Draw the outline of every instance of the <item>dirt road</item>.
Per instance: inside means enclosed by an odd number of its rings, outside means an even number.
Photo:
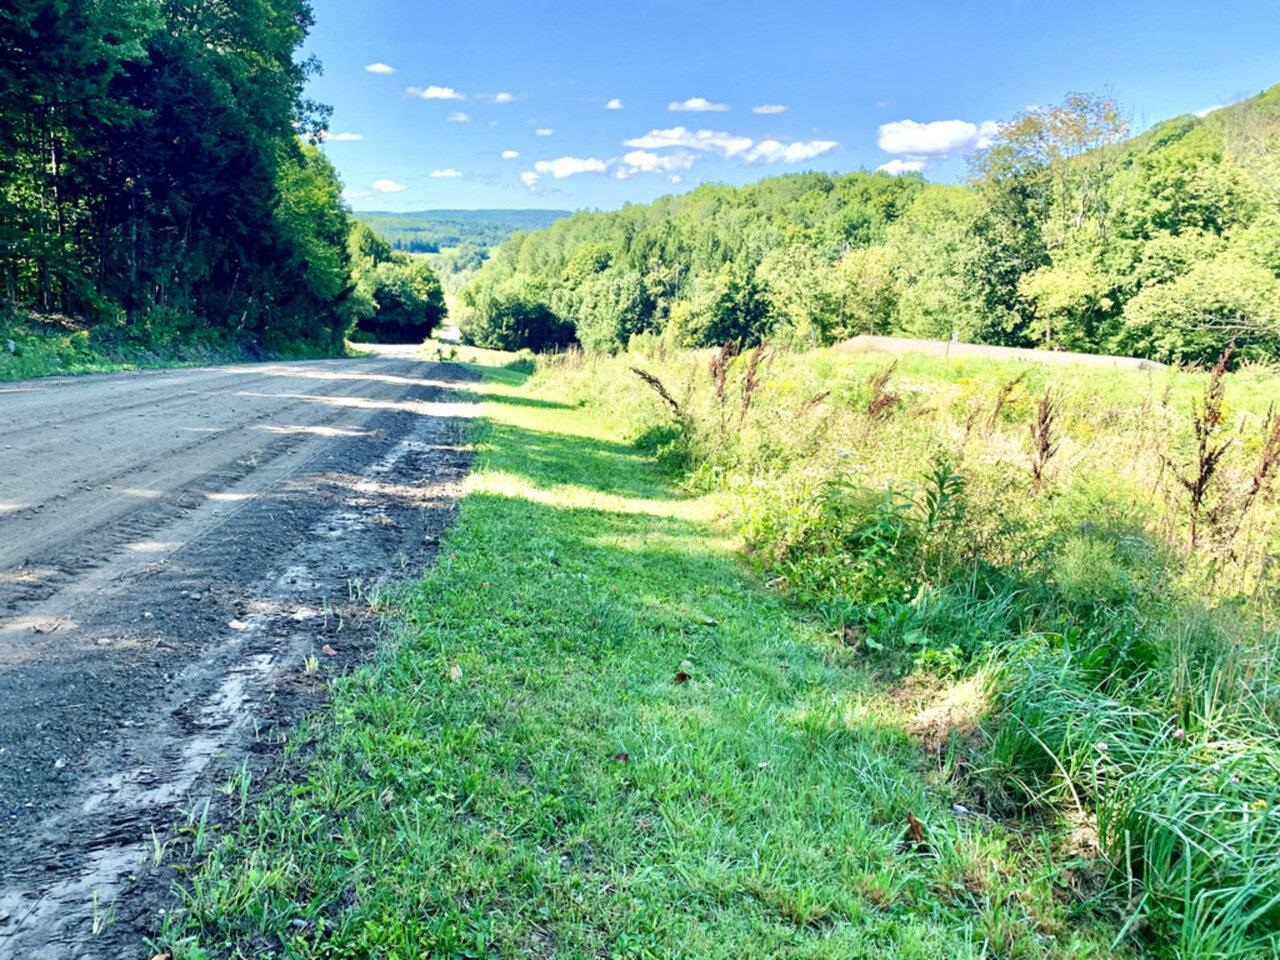
[[[413,576],[429,561],[467,463],[461,431],[471,408],[449,386],[469,377],[464,368],[413,361],[411,348],[389,348],[376,358],[225,367],[0,384],[0,959],[147,957],[140,934],[157,927],[169,884],[162,847],[173,825],[197,821],[235,771],[257,771],[277,755],[282,731],[322,694],[325,676],[368,655],[377,628],[364,597],[387,576]]]

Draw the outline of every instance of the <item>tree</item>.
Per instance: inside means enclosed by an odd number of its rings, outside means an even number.
[[[373,269],[369,284],[375,307],[373,314],[360,319],[359,329],[377,341],[403,343],[424,341],[446,316],[446,308],[440,281],[422,255],[394,254],[391,258],[377,264]]]

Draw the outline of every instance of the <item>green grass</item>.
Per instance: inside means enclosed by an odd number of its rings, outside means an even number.
[[[146,345],[69,322],[42,321],[34,318],[18,322],[6,321],[0,316],[0,383],[52,376],[116,372],[144,369],[169,368],[247,362],[258,360],[306,359],[326,355],[304,344],[268,353],[233,343],[204,343],[196,341],[177,341],[160,345]]]
[[[435,567],[389,604],[395,633],[374,663],[335,685],[332,703],[294,736],[293,776],[221,839],[191,876],[185,908],[171,918],[161,945],[179,960],[201,957],[398,958],[554,957],[559,958],[820,958],[1111,957],[1110,939],[1077,901],[1059,895],[1068,878],[1054,865],[1049,836],[1024,836],[981,818],[957,816],[937,766],[903,730],[907,712],[837,639],[747,572],[709,497],[682,496],[659,465],[628,442],[619,421],[569,399],[553,382],[488,368],[474,474]],[[925,848],[904,843],[909,813],[924,823]]]

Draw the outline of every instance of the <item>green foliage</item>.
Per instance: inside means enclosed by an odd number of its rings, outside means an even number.
[[[706,185],[688,194],[605,214],[577,213],[538,233],[517,235],[503,244],[464,289],[464,311],[505,299],[512,288],[540,303],[571,329],[582,346],[594,352],[617,352],[634,335],[654,331],[679,344],[706,345],[734,338],[750,345],[771,334],[812,342],[829,339],[833,330],[878,323],[878,319],[845,318],[842,308],[857,305],[866,315],[884,310],[879,297],[854,288],[847,278],[864,274],[884,277],[883,265],[851,263],[833,279],[832,267],[850,252],[883,243],[887,226],[900,216],[923,185],[919,179],[859,174],[836,176],[804,174],[767,180],[740,189]],[[489,328],[490,318],[468,319],[464,312],[462,330]]]
[[[114,325],[141,346],[165,349],[208,333],[260,349],[339,350],[352,318],[345,249],[346,214],[336,176],[324,158],[298,141],[298,131],[310,139],[324,127],[325,110],[299,94],[317,65],[296,55],[312,22],[306,0],[189,6],[161,0],[71,3],[20,3],[0,13],[0,104],[0,276],[5,299],[19,308],[74,316],[92,325]]]
[[[550,308],[537,289],[517,282],[510,282],[498,289],[466,288],[463,297],[465,311],[459,324],[465,342],[490,349],[511,350],[527,349],[542,351],[566,346],[573,341],[573,329]]]
[[[1159,378],[1109,369],[899,357],[887,378],[884,358],[838,350],[775,354],[745,418],[726,424],[719,397],[742,390],[748,372],[743,357],[721,370],[637,337],[646,354],[582,364],[574,355],[542,360],[543,377],[573,399],[641,439],[680,443],[688,487],[718,494],[721,514],[765,574],[829,629],[842,655],[889,675],[910,674],[901,687],[944,681],[945,694],[907,726],[940,758],[940,776],[958,785],[964,807],[1022,824],[1050,849],[1071,835],[1069,877],[1090,877],[1084,899],[1117,917],[1113,937],[1163,956],[1254,958],[1270,957],[1280,939],[1280,792],[1274,611],[1280,597],[1275,558],[1280,512],[1274,475],[1273,366],[1222,374],[1170,371]],[[1183,478],[1194,469],[1208,420],[1213,487],[1193,512]],[[663,384],[682,407],[675,422],[629,369],[635,365]],[[1053,396],[1055,416],[1046,422],[1032,398]],[[967,716],[954,703],[966,691],[976,700]],[[1041,462],[1034,456],[1041,441],[1056,452]],[[896,403],[871,402],[889,390]]]
[[[823,626],[745,571],[714,519],[715,501],[681,496],[658,465],[625,440],[624,430],[640,410],[624,379],[595,379],[572,352],[558,373],[525,378],[490,368],[482,386],[487,422],[477,433],[474,480],[432,571],[394,593],[383,652],[358,672],[335,680],[332,703],[292,736],[295,775],[223,835],[187,881],[184,908],[169,912],[159,948],[182,960],[210,955],[301,960],[342,957],[435,958],[548,956],[690,960],[1034,957],[1043,960],[1122,960],[1133,954],[1076,904],[1060,902],[1052,857],[1001,824],[953,813],[951,789],[933,777],[849,649],[832,643]],[[909,816],[923,824],[926,850],[903,842]],[[616,409],[600,391],[626,396]],[[941,471],[936,489],[955,488]]]
[[[1166,361],[1211,362],[1234,337],[1245,358],[1274,358],[1280,348],[1280,172],[1280,98],[1271,91],[1206,116],[1173,119],[1131,140],[1114,100],[1072,93],[1060,105],[1026,112],[1001,125],[975,158],[969,187],[926,185],[916,176],[803,174],[766,180],[737,189],[714,185],[608,214],[576,214],[538,233],[511,238],[468,283],[478,303],[488,303],[490,291],[516,286],[568,324],[588,352],[615,353],[635,334],[656,333],[673,345],[708,346],[732,340],[753,344],[766,337],[812,347],[868,332],[1091,352],[1124,352]]]
[[[449,248],[465,248],[473,254],[487,258],[488,249],[497,246],[515,232],[542,229],[569,215],[569,211],[530,209],[502,209],[498,210],[432,210],[404,213],[376,212],[360,212],[354,215],[359,222],[368,226],[387,241],[393,249],[413,253],[436,253]]]

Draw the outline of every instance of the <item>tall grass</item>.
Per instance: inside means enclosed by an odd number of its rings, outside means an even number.
[[[741,537],[746,553],[794,597],[826,617],[833,634],[887,673],[993,677],[982,729],[945,755],[966,754],[958,785],[995,817],[1058,816],[1084,834],[1120,939],[1148,943],[1183,957],[1267,957],[1280,947],[1280,705],[1275,677],[1280,566],[1280,515],[1275,494],[1280,432],[1270,406],[1280,378],[1261,366],[1228,373],[1229,354],[1211,371],[1126,372],[909,357],[894,361],[828,351],[739,355],[731,348],[688,356],[640,341],[630,355],[613,360],[572,355],[543,362],[539,375],[624,423],[697,489],[721,492],[724,519]],[[735,388],[745,398],[736,417],[725,412]]]

